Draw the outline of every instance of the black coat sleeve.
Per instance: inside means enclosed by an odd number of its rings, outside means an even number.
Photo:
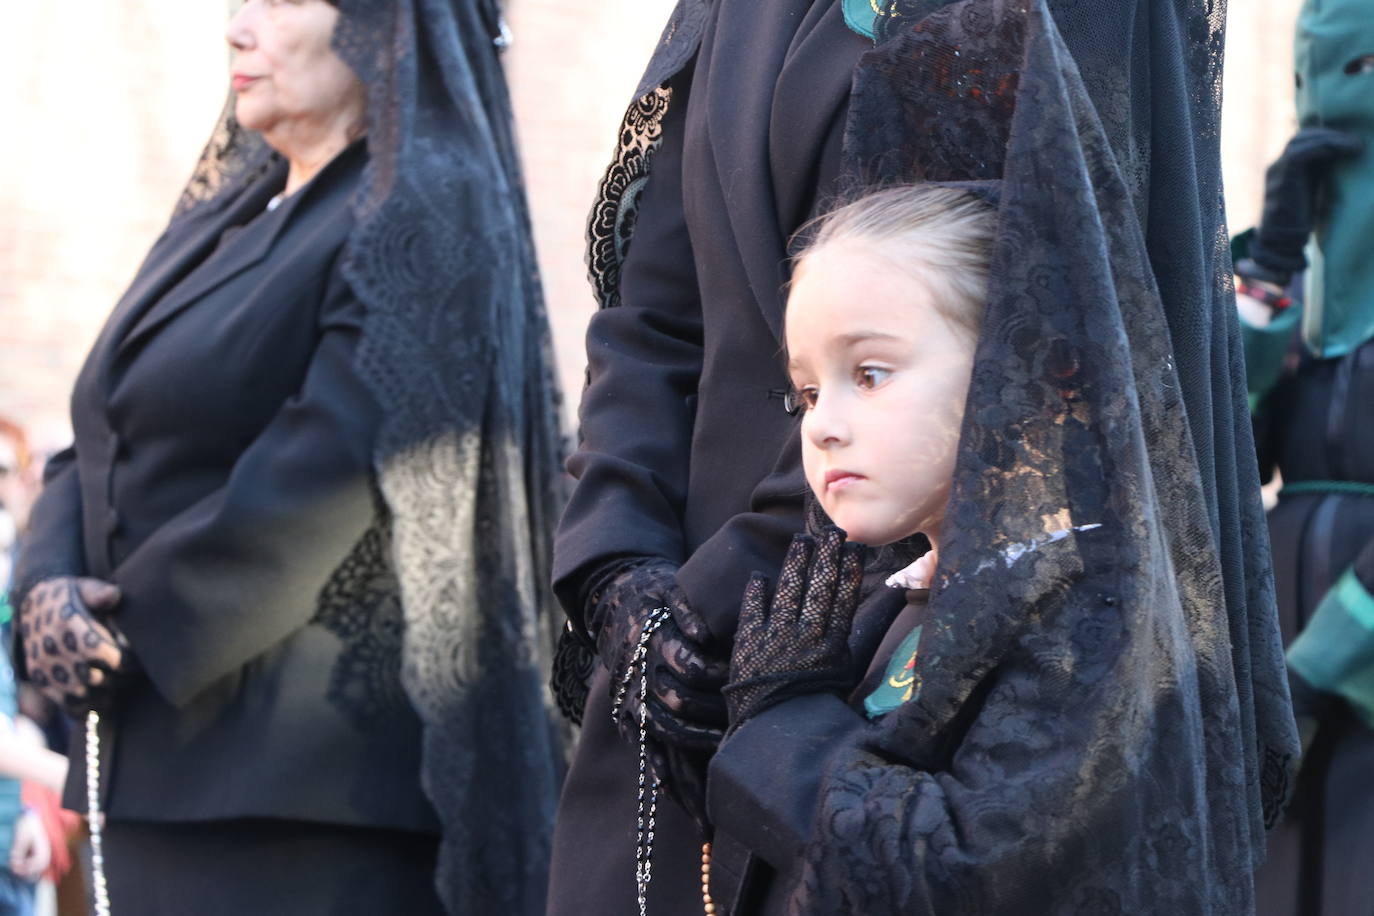
[[[113,572],[124,597],[115,618],[156,689],[173,705],[183,706],[210,684],[269,649],[306,624],[315,613],[319,591],[373,521],[372,459],[381,408],[354,369],[364,310],[335,265],[321,309],[318,342],[301,387],[240,456],[223,486],[179,513],[140,544]]]
[[[695,264],[683,207],[682,154],[686,85],[675,85],[673,102],[664,118],[662,142],[655,154],[652,175],[642,195],[638,222],[622,270],[619,306],[603,309],[592,318],[587,331],[588,381],[580,407],[581,445],[567,464],[577,483],[555,538],[555,590],[571,615],[580,618],[584,584],[597,570],[620,558],[646,556],[681,563],[685,557],[682,523],[695,412],[694,403],[703,364],[702,319]]]
[[[785,701],[749,721],[723,743],[709,767],[708,811],[716,827],[791,879],[769,895],[790,897],[789,912],[838,914],[1035,913],[1069,912],[1105,889],[1118,889],[1125,901],[1138,900],[1138,877],[1149,862],[1152,886],[1145,891],[1162,904],[1161,912],[1194,912],[1211,885],[1195,852],[1212,841],[1191,814],[1199,805],[1197,777],[1185,761],[1172,761],[1164,722],[1189,716],[1169,690],[1129,713],[1119,708],[1110,684],[1094,689],[1056,672],[1048,660],[1023,657],[993,671],[961,717],[967,720],[946,762],[901,707],[873,723],[833,695],[811,695]]]
[[[27,591],[36,583],[51,576],[68,575],[85,575],[86,565],[82,536],[82,507],[75,446],[71,446],[49,458],[44,471],[44,489],[31,511],[28,530],[24,534],[21,552],[13,577],[12,601],[17,606]]]
[[[630,248],[623,266],[620,306],[601,310],[591,320],[587,334],[588,382],[579,410],[582,441],[568,468],[578,481],[556,537],[555,588],[569,614],[580,620],[588,582],[609,564],[628,557],[660,557],[682,565],[678,578],[690,601],[719,636],[732,635],[740,597],[752,570],[777,568],[791,535],[802,527],[801,497],[806,488],[796,437],[784,445],[772,473],[754,488],[749,505],[688,556],[681,523],[686,500],[697,391],[704,363],[703,323],[696,264],[684,210],[683,145],[689,73],[673,82],[674,93]]]

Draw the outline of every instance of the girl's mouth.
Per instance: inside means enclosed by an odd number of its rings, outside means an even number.
[[[826,492],[834,492],[844,488],[856,482],[864,479],[862,475],[843,470],[833,469],[825,472],[824,481]]]

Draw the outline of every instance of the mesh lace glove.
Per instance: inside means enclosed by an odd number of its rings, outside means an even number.
[[[1314,226],[1318,194],[1333,165],[1339,160],[1360,153],[1364,145],[1360,138],[1331,128],[1309,127],[1301,130],[1290,140],[1283,153],[1267,170],[1265,197],[1262,218],[1251,246],[1250,256],[1236,265],[1236,272],[1247,278],[1285,286],[1294,273],[1306,267],[1304,248]]]
[[[730,683],[724,688],[731,730],[752,716],[792,696],[828,691],[843,691],[849,688],[848,638],[859,597],[862,576],[861,545],[845,543],[845,533],[831,525],[814,538],[797,534],[787,552],[775,595],[769,600],[770,580],[755,572],[744,595],[730,667]]]
[[[672,615],[654,631],[646,648],[648,758],[662,789],[706,829],[705,796],[706,764],[722,738],[726,719],[724,700],[720,693],[727,673],[726,661],[709,655],[704,647],[711,635],[703,620],[691,610],[676,582],[676,567],[667,561],[649,560],[613,569],[604,583],[592,589],[587,619],[589,635],[596,641],[597,653],[611,674],[610,688],[613,701],[620,693],[630,662],[652,611],[666,606]],[[637,741],[640,705],[637,674],[633,677],[617,715],[617,726],[626,740]]]
[[[107,706],[118,681],[134,664],[123,636],[97,617],[113,610],[121,598],[116,586],[98,579],[63,576],[41,580],[25,595],[18,614],[18,629],[29,679],[42,694],[65,707],[73,715]]]
[[[649,617],[656,608],[668,607],[672,616],[653,633],[647,647],[648,695],[648,732],[655,740],[687,750],[710,751],[718,744],[726,721],[724,703],[720,693],[727,671],[726,661],[708,655],[705,645],[711,638],[705,622],[690,609],[675,579],[676,567],[667,561],[651,560],[621,569],[593,593],[587,628],[597,647],[597,653],[610,672],[613,699],[618,692]],[[638,733],[638,702],[635,690],[630,690],[616,720],[623,735],[630,737]]]

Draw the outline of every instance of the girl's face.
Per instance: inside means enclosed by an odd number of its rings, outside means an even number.
[[[949,495],[975,346],[971,333],[954,325],[937,309],[923,285],[908,273],[853,241],[837,240],[805,256],[797,268],[787,306],[786,339],[791,380],[807,409],[802,422],[802,447],[806,479],[830,517],[852,539],[874,545],[887,544],[921,531],[935,544]]]

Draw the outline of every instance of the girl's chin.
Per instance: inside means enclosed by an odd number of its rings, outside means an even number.
[[[834,524],[845,532],[847,539],[851,542],[857,542],[873,547],[885,546],[900,540],[911,533],[894,532],[886,526],[876,525],[863,519],[845,517],[845,513],[840,512],[830,515]]]

